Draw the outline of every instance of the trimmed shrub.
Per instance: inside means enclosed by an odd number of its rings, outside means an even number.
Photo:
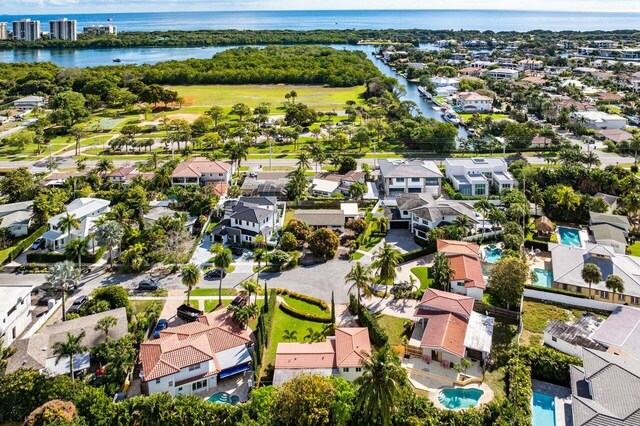
[[[530,366],[532,376],[536,379],[567,387],[570,385],[570,364],[582,366],[582,359],[567,355],[547,346],[521,346],[519,354],[523,362]]]
[[[48,253],[27,253],[27,262],[32,263],[32,262],[39,263],[55,263],[67,260],[76,261],[78,260],[75,257],[71,258],[67,256],[63,253],[50,252]],[[89,254],[82,257],[82,261],[83,265],[87,265],[96,263],[104,254],[106,251],[106,247],[101,247],[96,250],[95,254]]]
[[[403,263],[406,262],[417,259],[419,258],[436,252],[436,247],[432,245],[427,245],[426,247],[407,252],[401,255]]]
[[[388,343],[388,336],[385,331],[381,328],[376,319],[366,307],[358,303],[357,298],[352,294],[350,294],[350,298],[349,309],[353,312],[357,314],[359,322],[364,326],[368,328],[369,334],[372,341],[376,346],[381,347]]]
[[[324,301],[318,298],[304,294],[299,293],[291,291],[287,289],[278,288],[276,290],[278,295],[286,295],[294,299],[309,303],[319,307],[322,311],[327,311],[329,308],[328,304]]]
[[[296,318],[303,320],[314,322],[327,323],[331,323],[332,321],[330,317],[323,317],[313,314],[301,311],[283,302],[279,306],[282,311]]]
[[[5,262],[7,261],[11,262],[17,257],[26,249],[30,247],[35,241],[37,239],[43,235],[47,231],[47,226],[43,226],[39,228],[26,238],[20,241],[16,246],[9,254]]]

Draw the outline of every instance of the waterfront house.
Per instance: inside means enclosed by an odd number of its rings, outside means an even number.
[[[493,99],[488,96],[481,95],[475,92],[460,92],[457,96],[457,106],[465,113],[488,112],[492,112],[492,105]]]
[[[484,289],[486,288],[486,283],[483,274],[480,249],[477,244],[460,241],[448,240],[437,240],[437,251],[446,255],[449,260],[449,265],[454,274],[450,277],[449,287],[449,291],[467,296],[473,297],[476,300],[482,301]]]
[[[437,197],[441,194],[441,180],[443,176],[436,164],[432,161],[426,160],[396,159],[380,159],[378,163],[380,171],[378,185],[385,198],[395,198],[400,195],[406,193],[425,193]]]
[[[492,187],[497,193],[515,188],[516,184],[516,180],[508,170],[508,165],[503,158],[491,157],[485,158],[449,158],[444,161],[446,177],[450,180],[454,188],[459,191],[462,195],[471,196],[488,196]]]
[[[146,341],[140,345],[140,354],[142,389],[147,395],[163,392],[167,392],[173,396],[206,392],[216,388],[223,379],[241,374],[252,368],[252,358],[248,348],[253,344],[250,337],[251,329],[243,328],[233,320],[233,315],[226,308],[203,315],[196,321],[174,327],[170,327],[160,332],[160,338]]]
[[[128,333],[127,313],[125,308],[119,308],[114,310],[110,310],[45,326],[32,336],[13,342],[16,352],[9,360],[6,372],[11,373],[21,368],[32,368],[49,376],[55,376],[69,373],[70,365],[68,357],[64,357],[57,363],[53,345],[58,342],[66,342],[68,334],[77,336],[84,332],[84,336],[79,343],[88,349],[84,352],[74,355],[74,371],[78,372],[88,370],[91,364],[90,350],[105,342],[107,338],[103,330],[96,330],[96,325],[100,319],[109,316],[116,318],[116,324],[110,328],[108,338],[119,339]]]
[[[51,250],[63,250],[67,243],[78,238],[87,238],[93,231],[99,218],[109,211],[110,201],[98,198],[82,197],[74,200],[66,206],[65,212],[52,217],[48,222],[48,230],[42,235],[46,242],[46,247]],[[79,222],[79,228],[70,228],[70,234],[68,229],[60,225],[61,220],[68,214],[72,216]],[[89,241],[89,249],[93,248],[95,243],[94,241]]]
[[[0,293],[2,297],[0,300],[0,344],[6,348],[25,331],[32,319],[31,294],[34,285],[4,285],[0,286]]]
[[[211,232],[213,240],[217,243],[238,245],[245,244],[252,244],[256,236],[261,235],[269,242],[274,243],[278,230],[283,226],[285,203],[277,201],[276,197],[241,197],[237,200],[227,200],[223,206],[223,220],[218,223]]]
[[[185,161],[178,164],[172,173],[172,185],[185,186],[193,185],[208,186],[230,185],[233,172],[233,163],[230,161],[215,161],[202,157],[196,157]]]
[[[362,369],[364,362],[371,354],[371,347],[368,329],[363,327],[340,327],[335,329],[335,336],[328,336],[325,342],[307,343],[278,343],[273,378],[273,385],[279,386],[301,374],[312,374],[324,376],[339,376],[351,382],[362,375]]]

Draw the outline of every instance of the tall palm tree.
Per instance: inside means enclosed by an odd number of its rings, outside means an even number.
[[[113,268],[113,248],[119,245],[123,236],[123,231],[122,227],[119,223],[112,220],[109,220],[99,225],[96,230],[96,237],[101,241],[107,245],[109,252],[109,259],[110,267]]]
[[[227,150],[228,150],[229,158],[237,164],[238,172],[241,166],[241,161],[247,159],[248,153],[248,149],[246,145],[238,142],[235,142],[230,145]]]
[[[401,254],[391,245],[385,242],[376,252],[373,257],[372,267],[376,270],[378,278],[378,282],[385,285],[385,298],[388,294],[388,286],[393,284],[397,275],[397,270],[401,262]]]
[[[114,168],[113,162],[110,160],[105,158],[101,158],[96,164],[96,170],[98,174],[103,175],[113,170]]]
[[[86,238],[82,238],[80,237],[68,243],[65,248],[65,254],[70,258],[78,258],[78,270],[82,271],[82,255],[88,255],[88,246],[89,240]]]
[[[233,261],[233,257],[231,252],[228,248],[224,248],[214,257],[214,265],[219,269],[220,269],[224,272],[220,274],[219,289],[219,303],[221,306],[222,302],[221,296],[222,290],[222,284],[223,278],[227,270]]]
[[[391,415],[397,408],[395,401],[401,396],[403,389],[408,383],[407,372],[402,368],[398,356],[386,345],[372,353],[370,358],[364,360],[363,374],[354,381],[358,387],[355,400],[356,407],[367,416],[369,420],[379,419],[384,426],[391,424]]]
[[[580,203],[580,196],[570,187],[562,185],[557,188],[554,197],[557,205],[569,211],[574,211]]]
[[[591,263],[587,263],[583,268],[581,274],[583,280],[588,284],[589,288],[589,300],[592,296],[592,284],[599,283],[602,279],[602,274],[600,268],[596,265]]]
[[[309,154],[307,152],[303,151],[298,154],[297,159],[297,164],[296,162],[297,167],[301,168],[306,171],[306,170],[310,168],[310,163],[311,159]]]
[[[379,216],[374,219],[374,223],[375,222],[377,226],[378,232],[386,234],[388,230],[389,223],[389,219],[387,217],[383,216]]]
[[[534,203],[535,209],[535,214],[537,217],[538,208],[544,201],[544,196],[543,192],[537,183],[530,184],[527,190],[528,198],[530,202]]]
[[[487,199],[482,199],[474,204],[474,210],[478,211],[482,216],[482,239],[484,236],[486,219],[493,206]]]
[[[98,320],[94,328],[97,331],[101,331],[105,333],[105,338],[109,337],[109,332],[111,328],[112,328],[116,325],[118,321],[114,316],[108,315]]]
[[[364,266],[359,262],[356,263],[345,277],[345,282],[349,283],[353,283],[349,289],[349,293],[356,289],[358,304],[361,302],[361,294],[364,293],[365,298],[369,298],[374,294],[371,285],[373,278],[370,268]]]
[[[67,291],[76,284],[79,278],[80,272],[71,261],[65,261],[56,263],[49,268],[46,280],[55,290],[60,290],[62,293],[62,318],[64,322],[66,319],[66,308],[65,303]]]
[[[310,155],[312,159],[315,163],[315,172],[318,173],[318,165],[322,166],[325,160],[326,162],[327,157],[326,153],[324,149],[320,144],[317,143],[312,146],[310,151]]]
[[[464,215],[459,215],[453,220],[452,224],[453,226],[458,228],[464,231],[464,236],[468,235],[469,230],[471,227],[471,222],[468,216]]]
[[[190,294],[192,289],[197,285],[200,280],[201,276],[201,272],[200,268],[196,265],[192,263],[188,263],[182,267],[182,284],[187,287],[187,304],[191,303],[190,302]]]
[[[81,344],[85,336],[85,331],[81,331],[76,337],[71,333],[67,333],[66,340],[67,341],[57,342],[52,345],[53,353],[56,357],[55,362],[56,366],[61,359],[68,357],[70,366],[70,375],[72,380],[75,380],[74,361],[73,357],[77,354],[83,353],[87,351],[87,347]]]
[[[614,274],[612,274],[607,277],[605,284],[606,288],[612,292],[612,303],[615,303],[615,294],[624,292],[624,282],[622,278]]]
[[[257,280],[245,280],[241,285],[243,289],[247,293],[249,297],[249,301],[252,294],[255,294],[255,298],[254,303],[257,303],[257,297],[262,290]]]
[[[450,281],[452,276],[454,272],[450,267],[450,262],[448,258],[445,253],[439,252],[434,255],[433,262],[432,273],[433,271],[434,284],[442,289],[446,289],[450,291]]]
[[[72,138],[75,142],[75,155],[78,156],[79,154],[80,141],[85,137],[87,136],[87,133],[84,128],[78,125],[74,125],[70,130],[69,133]]]
[[[354,199],[357,200],[361,198],[366,194],[368,190],[366,184],[362,182],[355,182],[349,186],[349,196]]]
[[[58,227],[67,231],[69,242],[71,241],[71,229],[79,229],[80,221],[76,217],[72,215],[67,212],[58,222]]]

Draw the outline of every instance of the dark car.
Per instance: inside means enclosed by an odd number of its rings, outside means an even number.
[[[185,304],[182,305],[177,308],[177,314],[178,318],[182,319],[185,321],[190,322],[197,321],[199,317],[204,314],[204,312]]]
[[[214,279],[225,278],[227,274],[225,270],[219,269],[213,269],[209,271],[205,274],[205,278],[208,279]]]
[[[249,297],[248,295],[240,295],[236,297],[231,303],[232,306],[237,306],[241,307],[246,305],[248,301]]]
[[[54,296],[44,296],[40,298],[37,303],[40,306],[47,306],[50,300],[54,300],[58,299]]]
[[[157,323],[153,333],[154,338],[159,338],[160,336],[160,332],[168,328],[168,321],[165,319],[160,319]]]
[[[230,251],[231,251],[233,255],[241,256],[244,252],[242,248],[243,247],[236,246],[232,246],[231,248],[230,246]]]
[[[69,313],[78,314],[87,302],[88,302],[89,298],[88,296],[81,296],[76,299],[68,310],[67,313]]]
[[[138,285],[137,289],[143,291],[154,291],[158,289],[160,285],[158,281],[156,281],[149,279],[143,279]]]

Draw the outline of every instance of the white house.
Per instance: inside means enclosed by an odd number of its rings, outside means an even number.
[[[62,250],[68,242],[74,239],[81,238],[86,238],[92,233],[95,228],[97,220],[103,215],[109,211],[110,201],[96,198],[84,197],[74,200],[66,206],[66,211],[51,218],[48,222],[48,231],[42,235],[46,242],[46,247],[52,250]],[[71,228],[71,232],[60,224],[61,220],[68,214],[72,216],[79,222],[78,228]],[[92,249],[95,243],[89,240],[89,248]]]
[[[456,101],[457,106],[461,108],[463,112],[467,113],[480,112],[488,112],[492,111],[492,105],[493,99],[487,96],[481,95],[475,92],[460,92],[458,95],[457,103]]]
[[[216,388],[223,379],[241,374],[251,369],[252,358],[248,348],[252,342],[250,338],[251,329],[240,327],[233,319],[231,313],[224,309],[211,312],[202,316],[197,321],[166,329],[160,332],[160,338],[143,342],[140,347],[142,390],[148,395],[161,392],[167,392],[174,396],[181,394],[185,395],[209,391]]]
[[[37,108],[41,108],[46,106],[46,98],[39,96],[28,96],[15,100],[13,103],[14,108],[21,110],[31,110]]]
[[[351,381],[362,375],[362,366],[371,353],[371,346],[367,328],[348,327],[335,328],[335,336],[327,337],[327,341],[314,343],[278,343],[273,380],[273,385],[278,386],[301,374],[315,374],[325,376],[335,375]]]
[[[0,287],[0,320],[0,343],[4,344],[5,348],[12,344],[13,341],[18,338],[30,323],[32,319],[31,308],[31,297],[32,285],[4,285]]]
[[[473,196],[489,196],[490,187],[499,193],[504,190],[513,189],[516,185],[516,180],[508,170],[508,166],[504,158],[488,157],[486,158],[449,158],[444,161],[445,167],[445,175],[452,183],[454,188],[459,191],[462,195]]]
[[[519,76],[519,71],[517,70],[505,68],[496,68],[494,69],[488,70],[484,72],[484,75],[493,78],[497,80],[516,80]]]
[[[583,348],[605,351],[607,349],[592,338],[603,322],[604,320],[597,316],[586,312],[578,319],[572,323],[566,323],[556,319],[552,320],[547,326],[543,332],[544,344],[566,354],[577,357],[581,357]]]
[[[621,129],[627,126],[627,119],[617,114],[612,114],[600,111],[577,111],[573,113],[573,118],[578,122],[583,123],[586,127],[597,130],[608,129]]]
[[[441,180],[443,176],[441,172],[433,161],[425,160],[397,159],[380,159],[378,163],[380,168],[379,179],[379,185],[383,193],[385,198],[395,198],[401,194],[406,193],[424,193],[439,197],[441,190]]]
[[[311,186],[309,190],[313,196],[320,196],[329,197],[340,193],[346,195],[348,194],[350,186],[356,182],[363,183],[365,182],[365,173],[361,171],[349,171],[348,173],[342,174],[327,172],[317,173],[314,177]]]
[[[233,172],[233,164],[229,161],[213,161],[203,157],[195,157],[178,164],[172,173],[172,185],[184,186],[195,185],[205,186],[218,185],[230,185]]]
[[[27,202],[22,202],[0,205],[0,227],[9,229],[9,231],[14,238],[20,237],[28,235],[28,231],[33,215],[32,209],[33,201],[25,201]]]
[[[241,197],[237,200],[229,200],[224,203],[224,218],[219,224],[215,226],[211,233],[214,241],[224,244],[234,244],[239,245],[244,243],[252,244],[257,235],[263,235],[267,242],[273,242],[277,232],[283,225],[286,203],[277,201],[276,197]]]
[[[525,59],[518,61],[517,66],[518,70],[522,71],[529,70],[540,70],[544,69],[544,65],[543,61],[539,60],[531,59]]]
[[[97,322],[108,315],[116,318],[116,323],[109,331],[109,338],[118,339],[128,334],[128,322],[125,308],[120,308],[49,325],[44,327],[31,337],[17,340],[14,344],[16,352],[9,360],[7,367],[7,373],[14,372],[21,368],[33,368],[49,376],[55,376],[69,373],[70,367],[69,358],[64,358],[57,362],[54,352],[54,345],[58,342],[66,342],[68,333],[77,336],[84,331],[85,334],[80,344],[88,348],[85,352],[74,355],[74,372],[82,371],[89,368],[91,360],[90,349],[104,342],[106,338],[104,331],[95,329]]]

